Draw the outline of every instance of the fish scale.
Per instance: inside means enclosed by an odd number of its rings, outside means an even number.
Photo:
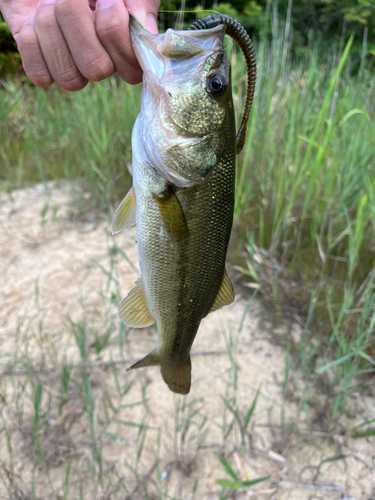
[[[234,301],[233,289],[225,269],[225,260],[232,224],[234,204],[236,140],[234,111],[231,91],[230,66],[223,49],[226,19],[221,15],[217,20],[210,21],[212,28],[194,32],[169,30],[163,35],[151,35],[134,20],[130,21],[133,47],[144,73],[141,111],[134,126],[132,138],[133,164],[133,187],[118,208],[113,219],[112,232],[116,233],[136,223],[140,266],[142,275],[135,287],[121,303],[118,313],[125,324],[134,327],[144,327],[156,322],[158,333],[158,341],[155,350],[130,368],[159,365],[164,380],[173,392],[184,394],[190,391],[191,377],[190,350],[202,319],[211,312]],[[247,118],[245,113],[241,130],[245,131]],[[241,33],[242,40],[248,35]]]
[[[176,194],[186,218],[189,234],[188,241],[176,242],[163,227],[163,221],[155,201],[151,193],[156,184],[162,184],[165,180],[155,172],[149,170],[147,163],[138,164],[133,168],[134,182],[139,210],[137,214],[137,238],[143,281],[150,313],[155,318],[160,338],[157,349],[160,355],[166,360],[176,365],[183,365],[188,361],[190,350],[201,321],[209,312],[216,298],[222,279],[225,267],[225,260],[233,218],[235,168],[235,136],[234,127],[228,128],[225,138],[224,154],[210,175],[202,184],[177,190]],[[155,228],[161,228],[162,233],[155,239]]]

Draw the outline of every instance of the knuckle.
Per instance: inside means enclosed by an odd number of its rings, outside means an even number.
[[[41,9],[43,10],[38,10],[37,13],[35,20],[35,24],[36,30],[49,31],[55,29],[56,25],[55,17],[53,13],[48,9]]]
[[[21,30],[18,35],[17,42],[18,48],[21,53],[28,47],[37,45],[38,43],[36,35],[34,31],[34,30],[25,29],[21,29]]]
[[[111,40],[116,37],[123,32],[123,24],[119,17],[114,16],[108,21],[107,21],[105,25],[99,26],[97,28],[97,34],[100,39],[105,39],[105,40],[109,39]]]
[[[74,0],[57,0],[55,6],[55,11],[57,19],[63,19],[70,16],[74,10],[74,6],[77,6],[78,1]]]
[[[113,64],[108,55],[103,53],[90,61],[83,65],[82,74],[88,79],[92,81],[100,81],[111,76],[114,72],[114,68]]]

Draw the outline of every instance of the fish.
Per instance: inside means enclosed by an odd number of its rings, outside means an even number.
[[[152,352],[128,369],[160,365],[162,378],[173,393],[188,394],[191,386],[191,366],[190,351],[202,319],[212,312],[232,303],[235,297],[232,284],[225,268],[226,255],[232,226],[235,197],[235,164],[237,145],[243,140],[248,115],[244,116],[237,140],[231,84],[231,68],[223,46],[224,34],[234,26],[228,24],[227,16],[211,17],[202,26],[202,20],[189,30],[177,31],[169,29],[163,34],[150,34],[132,17],[130,23],[132,44],[143,73],[143,83],[140,113],[135,122],[132,135],[132,158],[133,186],[115,212],[111,227],[112,234],[116,234],[136,224],[137,240],[141,277],[119,306],[119,316],[126,326],[137,328],[147,327],[156,322],[158,334],[157,345]],[[252,73],[250,96],[251,103],[255,84]]]

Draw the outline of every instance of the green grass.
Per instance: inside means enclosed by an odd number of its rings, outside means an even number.
[[[343,394],[353,378],[360,375],[366,378],[373,373],[375,345],[373,339],[374,314],[375,176],[375,92],[371,76],[363,60],[357,73],[352,74],[352,61],[359,57],[351,49],[351,38],[345,47],[322,47],[315,41],[297,60],[283,34],[274,21],[272,40],[262,39],[256,46],[258,65],[257,91],[251,116],[245,148],[238,160],[233,242],[228,259],[241,265],[251,281],[257,282],[264,296],[286,314],[298,319],[304,330],[301,343],[292,350],[306,374],[327,367],[333,372]],[[131,180],[127,167],[131,162],[131,131],[140,104],[140,87],[131,87],[114,78],[98,84],[93,84],[73,95],[51,88],[46,90],[4,81],[0,93],[0,186],[8,191],[33,182],[64,178],[83,184],[90,195],[90,202],[79,199],[83,211],[91,210],[93,205],[110,212],[129,187]],[[234,97],[239,119],[245,90],[243,79],[245,69],[242,57],[228,46],[233,68]],[[319,347],[311,342],[319,338]]]
[[[123,84],[116,77],[102,83],[90,85],[81,92],[71,94],[61,91],[57,88],[39,89],[25,83],[21,85],[11,81],[0,83],[0,186],[8,190],[27,184],[53,179],[65,178],[74,182],[79,178],[83,179],[86,187],[93,197],[95,204],[107,210],[110,201],[121,196],[131,184],[131,179],[126,166],[131,164],[131,131],[139,109],[141,86],[133,87]]]
[[[219,332],[211,331],[212,344],[217,351],[203,352],[205,361],[198,366],[198,356],[193,356],[194,377],[191,394],[185,397],[170,394],[157,370],[126,371],[140,342],[155,343],[155,333],[150,329],[133,333],[119,324],[116,311],[121,295],[118,278],[125,269],[123,256],[114,251],[114,239],[108,235],[107,253],[102,251],[101,266],[95,265],[90,256],[85,257],[87,270],[102,278],[95,291],[94,307],[87,307],[85,295],[78,299],[79,291],[72,291],[69,302],[81,305],[58,329],[45,321],[46,313],[50,309],[61,318],[59,293],[52,304],[46,295],[43,280],[31,287],[31,298],[36,309],[19,315],[15,333],[10,326],[6,331],[12,339],[12,344],[5,343],[0,358],[0,448],[4,451],[0,457],[0,494],[7,499],[19,498],[45,500],[50,498],[117,499],[141,500],[203,498],[206,494],[224,500],[259,492],[274,493],[283,488],[284,468],[288,468],[289,487],[300,488],[301,483],[318,488],[333,487],[324,476],[329,463],[339,460],[352,460],[356,454],[347,445],[343,454],[336,453],[338,439],[374,438],[373,418],[358,418],[347,427],[347,436],[342,436],[341,419],[319,422],[321,406],[309,402],[292,383],[300,375],[291,367],[288,354],[282,372],[282,349],[278,349],[278,383],[271,383],[273,393],[266,392],[272,373],[262,373],[264,383],[249,379],[246,361],[267,353],[258,353],[259,343],[249,337],[250,324],[260,337],[269,338],[268,328],[249,320],[261,310],[252,298],[242,301],[243,307],[231,323],[217,323]],[[62,245],[73,227],[67,213],[66,218],[48,222],[47,230],[59,227]],[[52,235],[41,226],[40,244]],[[295,458],[295,452],[307,447],[308,454]],[[214,394],[208,382],[221,382]],[[210,374],[201,373],[204,364],[210,365]],[[325,438],[312,434],[317,428]],[[305,469],[314,473],[300,477]],[[275,467],[274,456],[283,464]],[[127,258],[127,273],[133,267]],[[40,227],[38,220],[31,230]],[[303,401],[306,407],[298,410]],[[99,222],[105,228],[106,220]]]
[[[340,52],[338,47],[322,48],[313,43],[304,58],[292,59],[290,46],[279,31],[275,31],[271,43],[260,43],[257,52],[259,66],[257,90],[245,150],[239,160],[236,193],[235,230],[237,251],[241,252],[245,243],[243,271],[250,281],[258,284],[263,295],[285,315],[298,321],[302,329],[300,342],[292,346],[292,351],[305,376],[331,370],[336,397],[333,412],[334,417],[345,403],[345,398],[353,380],[359,376],[365,386],[373,377],[375,365],[374,327],[375,323],[375,113],[375,90],[363,61],[358,74],[352,74],[352,61],[358,56],[351,51],[351,38]],[[294,340],[287,336],[284,345]]]

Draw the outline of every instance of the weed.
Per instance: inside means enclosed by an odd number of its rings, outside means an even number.
[[[374,420],[366,417],[338,432],[337,424],[354,390],[363,390],[374,373],[375,282],[374,263],[375,187],[374,170],[374,86],[364,63],[358,76],[350,74],[351,42],[341,51],[335,46],[323,51],[311,40],[308,55],[294,60],[285,33],[278,30],[276,18],[271,41],[266,35],[256,43],[259,77],[245,148],[239,159],[236,192],[234,242],[228,258],[240,265],[244,279],[254,291],[238,320],[238,329],[222,327],[229,363],[215,410],[207,407],[206,400],[189,396],[172,398],[165,387],[161,398],[155,381],[122,369],[127,363],[129,333],[115,315],[121,296],[118,262],[120,256],[133,272],[138,269],[129,257],[111,238],[109,254],[89,268],[102,276],[102,287],[97,293],[98,311],[85,310],[67,320],[63,332],[70,336],[78,360],[70,360],[65,352],[61,358],[55,331],[46,325],[42,279],[35,281],[33,301],[19,315],[16,325],[3,334],[14,341],[14,347],[6,347],[1,351],[0,408],[0,494],[7,498],[127,498],[132,499],[199,498],[212,493],[205,479],[225,473],[227,479],[215,479],[223,499],[269,478],[272,472],[274,492],[278,487],[344,490],[321,481],[322,470],[352,456],[345,448],[345,439],[374,438]],[[140,87],[128,87],[115,77],[70,96],[56,88],[40,89],[8,81],[0,93],[0,185],[15,200],[13,189],[42,181],[45,197],[38,216],[44,229],[57,222],[62,210],[54,201],[46,180],[64,178],[71,182],[76,204],[83,214],[99,208],[109,216],[130,185],[130,134],[139,107]],[[254,387],[255,395],[243,398],[241,389],[249,383],[238,368],[239,344],[251,303],[259,293],[301,327],[296,337],[288,331],[282,336],[287,351],[276,403]],[[245,68],[231,44],[228,52],[233,64],[234,100],[237,110],[243,102]],[[313,465],[299,468],[281,454],[289,454],[291,436],[296,449],[308,446],[319,453]],[[319,406],[309,395],[311,379],[325,396],[315,420],[310,408]],[[267,402],[268,424],[258,424],[259,406]],[[271,408],[278,406],[279,427],[272,422]],[[301,392],[295,382],[298,373],[305,379]],[[210,461],[214,449],[224,449],[214,461]],[[300,483],[300,471],[310,482]],[[354,380],[363,382],[359,389]]]
[[[243,489],[268,480],[270,476],[259,478],[252,480],[245,480],[241,479],[238,475],[232,468],[226,459],[222,456],[217,453],[214,453],[219,460],[221,464],[223,469],[232,479],[215,479],[215,483],[225,488],[234,489]]]

